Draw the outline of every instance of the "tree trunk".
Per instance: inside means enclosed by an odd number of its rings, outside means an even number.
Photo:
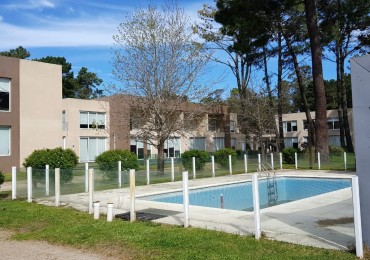
[[[315,110],[316,114],[315,119],[316,148],[317,152],[320,152],[323,163],[329,161],[329,153],[327,121],[326,102],[325,89],[323,80],[322,59],[322,54],[320,41],[319,34],[319,30],[317,21],[316,0],[304,0],[306,16],[306,21],[310,42],[312,65],[313,84],[314,88],[315,106]]]
[[[282,51],[282,46],[281,33],[279,30],[278,37],[278,73],[277,77],[278,83],[277,81],[278,93],[278,127],[277,144],[277,148],[280,153],[285,147],[284,140],[283,125],[282,120],[283,110],[283,106],[282,85],[282,74],[283,70]]]
[[[158,149],[157,164],[157,175],[164,175],[164,144],[165,140],[158,140],[158,144],[157,149]]]
[[[337,93],[336,93],[338,105],[338,110],[337,108],[338,114],[339,123],[340,129],[340,139],[341,147],[345,148],[344,131],[343,117],[342,100],[343,102],[342,93],[342,86],[341,81],[342,83],[342,78],[340,70],[340,65],[339,50],[337,46],[336,51],[336,67],[337,78],[336,87]]]

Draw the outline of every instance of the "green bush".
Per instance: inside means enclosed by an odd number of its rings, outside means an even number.
[[[73,150],[69,149],[63,149],[59,147],[54,149],[42,149],[33,151],[25,160],[24,164],[23,162],[24,167],[33,167],[33,180],[37,182],[43,182],[45,178],[45,166],[49,165],[51,172],[56,168],[64,169],[61,172],[60,180],[62,184],[72,181],[73,177],[72,168],[76,166],[78,162],[78,157]],[[50,177],[52,180],[55,176],[52,174]]]
[[[297,149],[291,147],[289,148],[284,148],[282,152],[283,162],[287,164],[295,164],[295,153],[299,152],[298,151]]]
[[[100,169],[107,172],[105,172],[106,177],[107,177],[112,180],[116,178],[117,178],[118,162],[119,161],[121,161],[121,170],[126,170],[133,169],[137,170],[139,169],[139,165],[137,157],[135,154],[130,152],[126,150],[121,150],[117,149],[115,150],[111,150],[103,152],[103,153],[96,157],[96,163],[98,163],[99,169]]]
[[[219,150],[214,153],[215,159],[215,160],[220,166],[224,168],[228,168],[229,166],[229,155],[233,156],[232,157],[232,165],[235,165],[237,161],[237,154],[235,150],[228,148],[224,148]]]
[[[0,173],[0,185],[2,185],[3,184],[5,180],[5,176],[1,170]]]
[[[191,170],[192,168],[192,157],[195,157],[195,166],[197,170],[199,170],[203,169],[205,164],[208,160],[209,158],[209,154],[207,151],[197,150],[189,150],[191,151],[187,151],[182,154],[182,163],[185,169],[187,170]]]
[[[343,148],[339,146],[329,146],[329,151],[330,155],[333,155],[338,156],[343,155],[344,151],[345,152],[344,148]]]

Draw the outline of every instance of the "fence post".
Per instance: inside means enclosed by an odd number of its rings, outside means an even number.
[[[96,201],[94,202],[93,203],[93,213],[94,219],[99,219],[100,217],[100,201]]]
[[[107,204],[107,222],[112,222],[113,216],[113,203],[109,202]]]
[[[16,168],[14,165],[12,168],[12,199],[16,199],[17,194],[16,189],[17,191],[16,176]]]
[[[192,163],[193,175],[193,179],[196,179],[196,170],[195,157],[192,157]]]
[[[182,173],[183,181],[183,198],[184,216],[184,226],[186,229],[189,225],[189,199],[188,182],[188,172],[186,171]]]
[[[45,168],[45,190],[46,196],[49,196],[50,188],[49,167],[49,165],[46,165]]]
[[[60,168],[55,168],[55,205],[57,208],[60,204]]]
[[[232,157],[233,156],[229,155],[229,172],[231,176],[232,174]]]
[[[120,161],[118,161],[118,187],[121,188],[122,186],[122,169],[121,171],[122,166],[122,162]]]
[[[274,169],[274,160],[273,153],[270,153],[271,163],[271,167],[273,171]]]
[[[174,159],[175,158],[171,157],[171,180],[173,183],[174,179]]]
[[[258,154],[258,169],[260,172],[262,167],[261,166],[261,154]]]
[[[320,156],[320,152],[318,152],[318,168],[320,171],[321,167],[321,161],[320,158],[321,160]]]
[[[148,158],[146,161],[146,173],[147,185],[151,184],[150,183],[150,162]]]
[[[88,162],[85,162],[85,192],[88,192],[89,190],[89,175]]]
[[[359,189],[358,180],[358,176],[353,176],[352,179],[352,197],[353,201],[354,219],[355,234],[356,248],[356,256],[360,258],[363,258],[363,250],[362,229],[361,219],[360,202]]]
[[[135,203],[135,169],[130,169],[130,221],[132,222],[136,220]]]
[[[245,173],[249,172],[248,171],[247,158],[247,154],[244,154],[244,165]]]
[[[347,171],[347,155],[345,151],[344,154],[344,170]]]
[[[283,166],[282,162],[283,162],[282,158],[282,154],[280,151],[279,155],[280,163],[280,168],[282,171],[283,167],[282,164]]]
[[[298,162],[297,153],[295,153],[295,168],[297,171],[298,167]]]
[[[32,167],[27,167],[27,196],[28,200],[27,198],[28,203],[31,203],[32,201]]]
[[[212,172],[212,177],[215,177],[215,164],[214,157],[212,154],[211,158]]]
[[[94,184],[94,169],[89,169],[88,172],[88,186],[89,194],[89,214],[92,214],[93,212],[93,202]]]
[[[260,209],[259,198],[258,179],[258,174],[253,174],[252,178],[253,196],[254,217],[255,231],[255,237],[258,241],[260,239],[261,235],[260,216]]]

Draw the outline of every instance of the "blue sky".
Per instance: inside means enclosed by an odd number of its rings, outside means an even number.
[[[133,11],[138,7],[146,7],[150,4],[160,5],[165,1],[131,0],[36,0],[0,0],[0,33],[2,37],[0,43],[0,51],[8,50],[20,46],[24,47],[31,52],[31,59],[49,56],[62,56],[72,63],[74,72],[79,70],[82,66],[87,67],[89,71],[95,72],[107,84],[114,81],[111,74],[111,55],[110,51],[113,44],[112,36],[117,33],[117,27],[127,14]],[[197,21],[197,11],[201,9],[204,3],[213,4],[213,0],[178,0],[179,5],[184,8],[191,20]],[[224,81],[219,83],[215,88],[223,88],[228,92],[235,84],[235,80],[228,68],[216,64],[213,68],[213,73],[218,75],[224,74]],[[332,78],[331,72],[334,64],[328,62],[325,66],[326,78]],[[272,64],[270,73],[275,72],[275,66]]]

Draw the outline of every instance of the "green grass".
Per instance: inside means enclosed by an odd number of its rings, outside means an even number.
[[[68,208],[57,208],[44,206],[33,203],[29,204],[21,201],[0,200],[0,227],[16,232],[12,239],[23,240],[44,240],[54,244],[71,246],[127,259],[254,259],[357,259],[354,255],[349,253],[335,250],[329,250],[297,245],[264,239],[257,241],[252,237],[244,237],[220,232],[191,228],[186,229],[176,226],[159,225],[148,222],[139,222],[131,223],[119,220],[108,223],[103,219],[95,220],[88,214]]]

